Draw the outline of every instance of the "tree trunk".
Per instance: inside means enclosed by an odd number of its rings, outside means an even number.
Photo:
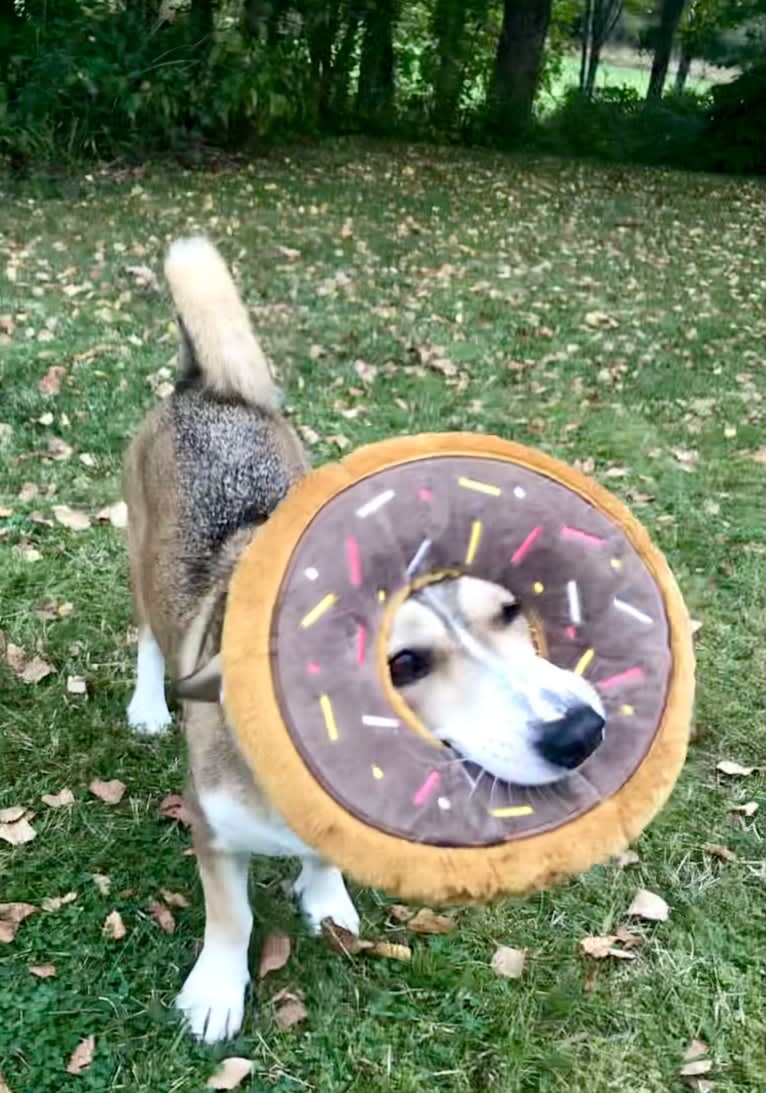
[[[491,94],[491,110],[493,126],[500,132],[510,135],[522,131],[530,123],[533,103],[541,72],[543,48],[551,15],[551,0],[504,0],[503,23],[498,42]]]
[[[356,10],[352,10],[348,13],[345,29],[334,59],[332,71],[332,89],[331,96],[332,108],[337,118],[343,118],[346,114],[351,68],[359,28],[360,16]]]
[[[332,80],[332,50],[339,26],[340,6],[338,0],[324,4],[318,13],[307,20],[307,35],[316,108],[320,119],[327,120],[330,110],[330,104]]]
[[[592,41],[589,54],[584,93],[587,98],[591,99],[593,96],[598,68],[600,63],[601,45]]]
[[[675,78],[675,89],[676,93],[680,94],[684,92],[690,69],[693,57],[686,46],[682,45],[681,52]]]
[[[396,17],[396,0],[370,0],[365,13],[357,94],[357,110],[360,116],[377,127],[385,128],[392,116],[394,103],[394,64],[393,29]]]
[[[213,0],[191,0],[191,5],[189,18],[191,30],[195,43],[205,43],[206,48],[210,47],[214,26],[214,17]]]
[[[434,97],[434,116],[438,125],[446,130],[453,122],[456,114],[462,88],[464,67],[463,42],[467,12],[465,0],[437,0],[434,16],[434,26],[439,54],[439,60],[433,83]]]
[[[661,100],[670,60],[673,42],[683,11],[686,0],[662,0],[659,25],[656,32],[654,55],[646,98],[647,102]]]
[[[584,93],[586,88],[587,76],[589,69],[589,61],[592,38],[593,16],[594,0],[585,0],[585,8],[583,16],[581,52],[579,79],[579,90]]]

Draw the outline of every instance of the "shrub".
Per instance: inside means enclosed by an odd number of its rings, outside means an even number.
[[[710,167],[717,170],[766,173],[766,61],[753,66],[732,82],[717,86],[712,93],[712,103],[707,113],[704,135]]]

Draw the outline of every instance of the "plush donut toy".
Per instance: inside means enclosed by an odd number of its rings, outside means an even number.
[[[670,569],[647,533],[622,503],[585,475],[537,450],[485,435],[439,434],[394,439],[364,447],[341,461],[318,468],[292,489],[243,556],[231,581],[222,643],[223,701],[239,745],[276,810],[303,840],[357,881],[405,898],[434,902],[468,902],[539,889],[606,859],[634,839],[666,801],[685,759],[694,689],[694,661],[688,615]],[[390,684],[386,640],[393,613],[416,585],[463,572],[506,586],[526,610],[539,649],[554,663],[585,675],[601,695],[607,718],[606,740],[582,766],[553,787],[477,784],[417,719]]]

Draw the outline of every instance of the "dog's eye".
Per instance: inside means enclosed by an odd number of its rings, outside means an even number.
[[[509,626],[520,616],[521,608],[519,604],[515,602],[507,602],[502,605],[498,618],[498,622],[502,625]]]
[[[427,676],[431,669],[431,658],[429,653],[421,650],[404,649],[389,660],[389,669],[392,682],[396,688],[405,687]]]

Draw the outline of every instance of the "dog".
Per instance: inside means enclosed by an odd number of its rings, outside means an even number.
[[[234,1036],[241,1027],[249,978],[247,955],[253,919],[247,892],[250,855],[299,857],[302,866],[293,887],[309,925],[316,931],[327,916],[356,935],[360,921],[339,869],[301,842],[269,804],[227,725],[221,703],[219,652],[228,583],[242,551],[258,541],[259,529],[310,465],[296,433],[279,410],[279,393],[228,268],[211,241],[200,237],[176,240],[169,249],[164,269],[175,307],[179,341],[175,391],[147,415],[129,447],[124,464],[124,495],[128,511],[127,539],[134,609],[139,632],[135,689],[127,709],[128,723],[138,733],[157,734],[172,724],[165,693],[166,670],[181,702],[189,772],[185,795],[204,896],[206,917],[203,947],[176,1000],[194,1037],[210,1043]],[[554,666],[537,655],[522,607],[506,589],[465,575],[425,587],[405,601],[394,618],[389,637],[389,670],[394,685],[433,734],[497,778],[538,786],[564,778],[597,748],[603,736],[604,712],[597,694],[583,678]]]

